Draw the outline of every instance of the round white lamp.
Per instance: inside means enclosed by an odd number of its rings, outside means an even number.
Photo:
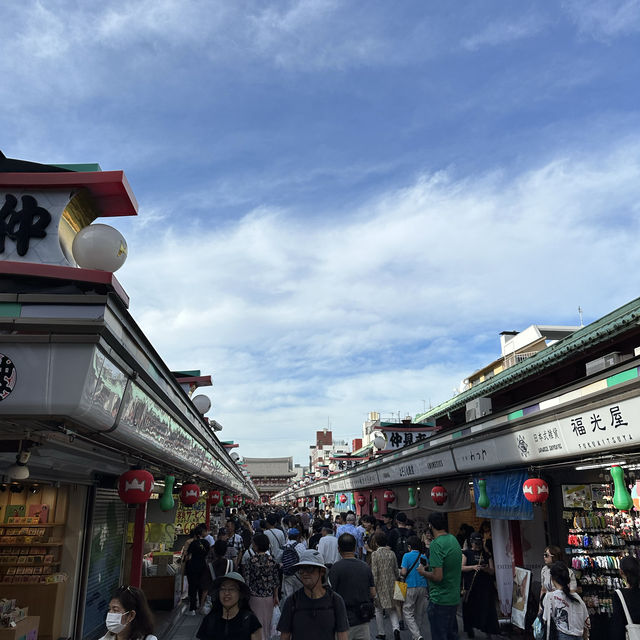
[[[113,227],[102,224],[91,224],[79,231],[74,238],[72,245],[72,251],[74,259],[81,268],[92,269],[110,272],[115,272],[123,265],[127,257],[127,244],[121,233]]]
[[[386,437],[383,434],[377,433],[374,438],[373,443],[376,449],[383,449],[386,447],[387,441]]]
[[[30,452],[25,450],[17,454],[16,459],[16,463],[8,468],[6,474],[10,478],[16,480],[24,480],[29,478],[29,470],[27,464],[31,455]]]
[[[191,399],[193,403],[199,413],[203,415],[209,411],[211,407],[211,401],[208,396],[202,395],[198,395]]]

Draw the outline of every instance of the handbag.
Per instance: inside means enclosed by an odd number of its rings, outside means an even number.
[[[616,589],[616,592],[621,601],[626,618],[627,622],[626,629],[626,636],[627,640],[640,640],[640,624],[633,623],[632,619],[629,612],[626,602],[620,589]]]
[[[393,599],[404,602],[406,598],[407,589],[407,585],[404,578],[401,578],[395,581]],[[419,561],[421,556],[420,552],[418,552],[418,555],[415,561],[407,572],[407,576],[411,573]]]
[[[360,603],[358,613],[360,619],[362,623],[368,622],[375,617],[375,608],[373,602],[369,601],[367,602]]]
[[[537,616],[533,623],[533,635],[535,640],[542,640],[546,635],[546,631],[545,624],[542,619],[541,616]]]

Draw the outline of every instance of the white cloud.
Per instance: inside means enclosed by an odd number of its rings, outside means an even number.
[[[531,15],[517,18],[516,20],[503,20],[491,23],[476,33],[463,39],[462,44],[463,48],[472,51],[476,51],[481,48],[487,46],[499,46],[535,36],[539,34],[546,25],[546,21],[539,15]]]
[[[262,208],[223,228],[176,225],[161,235],[146,230],[129,236],[130,258],[120,278],[132,297],[132,313],[172,368],[200,368],[214,374],[213,414],[250,456],[272,446],[268,432],[290,440],[305,432],[304,445],[329,416],[339,430],[357,435],[365,413],[383,408],[419,413],[426,395],[436,404],[448,398],[460,379],[498,355],[498,340],[487,342],[486,335],[536,322],[576,323],[579,304],[593,320],[637,295],[637,283],[619,274],[634,273],[640,252],[637,242],[640,183],[640,145],[637,140],[597,155],[568,154],[516,176],[498,172],[458,179],[453,172],[425,176],[409,187],[379,196],[339,222],[296,218],[292,212]],[[303,459],[304,448],[297,448],[296,459]]]
[[[563,6],[582,33],[598,40],[608,41],[615,37],[633,34],[640,32],[640,0],[565,0]]]

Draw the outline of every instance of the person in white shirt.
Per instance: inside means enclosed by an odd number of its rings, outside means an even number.
[[[550,567],[550,572],[552,584],[555,589],[547,594],[544,600],[543,618],[549,628],[552,619],[556,627],[558,640],[575,640],[579,638],[588,638],[590,623],[589,615],[585,604],[581,598],[570,590],[570,579],[568,569],[562,562],[555,562]]]
[[[330,527],[322,527],[322,536],[318,543],[318,550],[322,556],[325,565],[329,568],[341,559],[341,556],[338,549],[338,539],[333,534],[333,529]]]
[[[269,540],[270,546],[270,553],[277,562],[281,562],[283,549],[286,543],[286,538],[284,532],[277,527],[278,519],[277,514],[269,514],[266,519],[267,525],[264,532]]]

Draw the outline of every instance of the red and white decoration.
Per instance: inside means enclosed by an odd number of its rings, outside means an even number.
[[[231,505],[232,499],[230,495],[225,494],[223,497],[223,503],[225,507],[229,507]]]
[[[441,506],[447,501],[448,495],[447,491],[442,485],[437,485],[432,488],[431,493],[431,498],[437,505]]]
[[[522,489],[524,496],[529,502],[536,503],[545,503],[549,496],[549,487],[547,483],[540,478],[531,478],[524,482]]]
[[[150,472],[140,469],[135,469],[124,473],[120,476],[118,484],[118,491],[120,499],[127,504],[142,504],[148,501],[152,493],[154,482],[153,476]]]
[[[200,497],[200,489],[197,484],[190,483],[188,484],[183,484],[180,491],[180,499],[183,504],[187,506],[191,506],[197,502]]]
[[[384,502],[388,504],[389,503],[394,502],[396,498],[395,493],[391,490],[385,490],[383,494],[383,498]]]
[[[345,503],[347,502],[347,497],[344,493],[339,496],[339,501],[344,504]]]
[[[215,504],[219,504],[221,496],[220,491],[216,490],[209,492],[209,498],[211,503]]]
[[[357,499],[357,504],[361,507],[362,507],[366,504],[366,500],[365,496],[361,495],[359,495]]]
[[[324,494],[321,498],[321,501],[324,505],[327,501],[327,498]]]

